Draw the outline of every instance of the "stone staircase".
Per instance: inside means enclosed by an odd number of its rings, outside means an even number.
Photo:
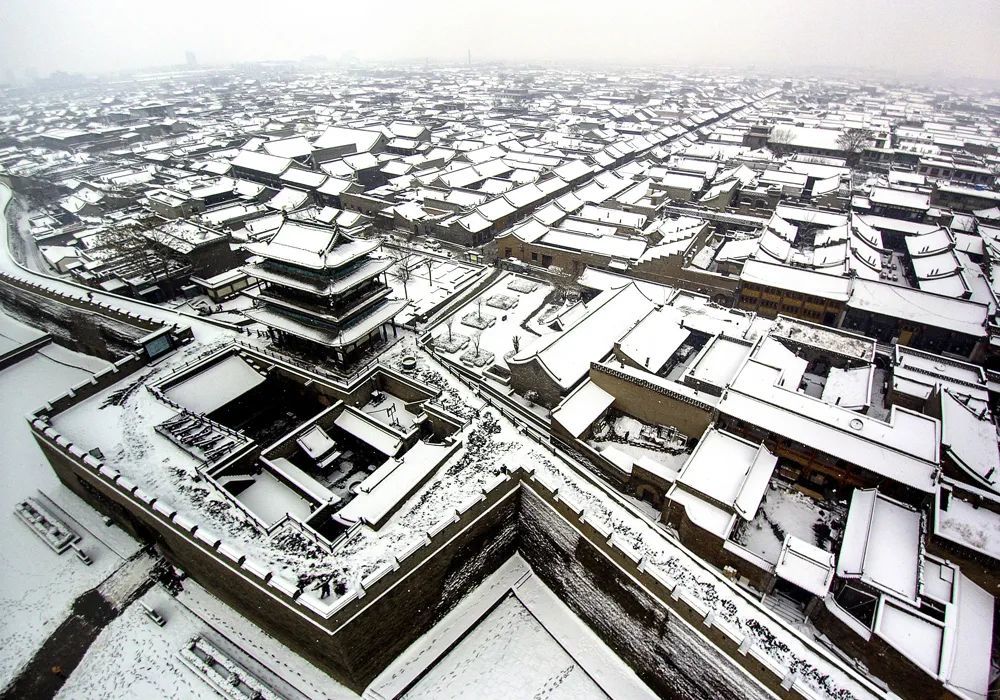
[[[786,621],[794,625],[802,624],[805,620],[804,606],[796,601],[779,592],[775,591],[764,598],[762,602],[764,606]]]

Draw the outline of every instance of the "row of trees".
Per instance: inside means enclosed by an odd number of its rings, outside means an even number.
[[[146,229],[137,224],[111,225],[97,237],[95,248],[108,253],[109,261],[121,269],[134,270],[136,275],[153,280],[169,277],[170,269],[168,257],[155,249],[144,233]]]
[[[873,141],[874,133],[869,128],[851,127],[841,131],[837,139],[837,146],[845,152],[850,163],[856,162],[861,153],[867,145]],[[768,141],[769,147],[775,155],[782,156],[791,150],[791,145],[794,140],[794,133],[791,127],[778,126],[772,129]]]
[[[425,267],[429,284],[433,284],[432,269],[434,262],[433,258],[425,258],[425,260],[412,267],[407,263],[412,254],[405,254],[398,257],[399,262],[392,268],[390,275],[403,285],[405,299],[408,299],[408,283],[414,279],[418,268]]]

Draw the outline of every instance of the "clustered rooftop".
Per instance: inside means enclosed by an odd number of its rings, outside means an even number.
[[[730,625],[784,674],[777,683],[811,697],[918,696],[924,690],[985,699],[990,682],[995,596],[1000,589],[1000,450],[997,438],[1000,264],[1000,102],[996,97],[804,80],[526,69],[519,72],[426,69],[299,74],[179,73],[158,86],[139,82],[104,99],[97,84],[65,97],[11,94],[15,107],[0,122],[0,173],[28,208],[17,224],[32,268],[85,286],[99,300],[111,292],[195,315],[213,332],[137,376],[104,379],[93,395],[65,397],[35,413],[32,430],[89,478],[106,478],[141,508],[189,532],[216,557],[269,586],[269,595],[328,620],[364,601],[368,586],[408,573],[406,561],[441,534],[464,528],[516,480],[580,506],[637,565],[620,564],[622,580],[651,570],[697,601],[706,625]]]

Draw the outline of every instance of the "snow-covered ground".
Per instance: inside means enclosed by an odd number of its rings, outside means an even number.
[[[238,294],[220,302],[215,302],[206,295],[198,295],[190,299],[179,299],[174,303],[167,304],[175,310],[206,317],[218,321],[243,325],[247,325],[248,319],[239,311],[253,307],[253,301],[250,297]]]
[[[392,291],[391,299],[408,299],[411,303],[397,318],[397,323],[404,324],[416,316],[427,313],[449,300],[460,290],[465,288],[487,271],[483,267],[470,264],[447,260],[436,256],[410,252],[405,250],[392,250],[391,255],[400,259],[387,273],[387,280]],[[410,271],[405,286],[401,278],[406,274],[398,272],[404,265]]]
[[[50,344],[35,354],[0,372],[0,439],[4,453],[0,466],[4,488],[0,490],[0,516],[4,523],[0,530],[0,613],[4,617],[0,629],[0,686],[6,685],[64,618],[78,595],[96,586],[122,563],[122,558],[89,533],[93,531],[110,540],[118,553],[128,556],[139,546],[119,530],[106,527],[93,510],[61,485],[30,433],[25,415],[107,364],[102,361]],[[81,546],[94,560],[89,568],[68,551],[59,556],[12,514],[14,505],[29,496],[37,496],[40,489],[71,515],[65,515],[66,524],[82,536]]]
[[[971,503],[953,497],[947,510],[938,510],[938,528],[942,535],[968,547],[985,553],[994,558],[1000,558],[1000,520],[991,510],[975,507]]]
[[[538,622],[516,597],[506,598],[445,657],[404,696],[407,700],[474,697],[484,700],[513,700],[519,698],[580,699],[608,697]]]
[[[785,534],[789,534],[832,551],[829,539],[819,543],[815,528],[824,525],[838,537],[843,526],[843,508],[834,503],[819,503],[802,493],[772,482],[754,519],[747,524],[738,539],[740,544],[773,564],[777,562]]]
[[[169,698],[176,699],[222,697],[203,677],[181,662],[177,653],[195,637],[204,637],[257,678],[290,700],[307,698],[346,700],[358,696],[340,685],[214,598],[193,582],[185,581],[183,592],[175,599],[158,586],[153,588],[104,629],[57,696],[64,699],[133,698]],[[167,620],[162,628],[147,617],[140,602],[154,609]]]
[[[403,698],[604,698],[639,699],[656,697],[634,672],[550,590],[537,578],[524,560],[515,554],[473,590],[433,628],[412,644],[366,690],[372,697],[396,697],[408,689]]]
[[[221,697],[209,684],[182,663],[176,654],[182,646],[200,633],[199,621],[189,614],[180,614],[176,607],[165,610],[161,601],[166,595],[154,588],[139,600],[157,609],[168,621],[162,629],[148,618],[140,605],[135,603],[103,630],[56,697],[65,699],[82,700],[105,698],[174,698],[178,700]]]
[[[610,447],[627,455],[637,461],[644,457],[649,459],[665,468],[678,473],[690,455],[686,453],[672,454],[640,445],[607,440],[599,441],[590,439],[588,443],[600,452]]]
[[[26,325],[7,315],[0,313],[0,354],[9,352],[18,348],[43,336],[44,332]]]
[[[595,439],[587,440],[588,444],[600,452],[610,448],[631,457],[635,461],[646,458],[677,475],[691,454],[687,451],[676,453],[662,449],[667,446],[678,449],[686,447],[686,436],[680,433],[673,433],[669,440],[665,438],[657,438],[661,443],[654,443],[651,438],[665,432],[662,427],[648,424],[628,415],[618,414],[595,430]]]
[[[532,291],[521,292],[509,287],[516,280],[523,279],[511,274],[505,274],[477,297],[459,309],[451,318],[451,329],[452,337],[459,335],[470,338],[479,335],[479,353],[491,353],[494,357],[492,363],[506,367],[506,355],[514,351],[514,336],[519,336],[520,347],[526,347],[537,337],[521,325],[538,310],[552,290],[552,286],[531,281]],[[434,331],[434,339],[447,343],[449,332],[446,324],[439,324]],[[490,324],[482,330],[467,323],[476,321],[480,313]],[[457,361],[464,351],[471,347],[472,342],[448,354]],[[513,301],[516,305],[505,309]]]
[[[310,698],[337,700],[356,699],[358,696],[312,664],[290,650],[263,630],[213,596],[196,583],[188,580],[183,583],[184,589],[174,602],[194,613],[202,622],[201,631],[212,643],[224,649],[243,666],[261,678],[277,675],[296,691]]]

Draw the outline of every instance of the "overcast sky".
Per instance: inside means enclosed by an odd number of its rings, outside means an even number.
[[[995,0],[689,0],[554,0],[453,0],[380,0],[347,4],[339,1],[253,0],[0,0],[0,67],[21,74],[28,68],[44,75],[55,70],[99,72],[183,63],[187,49],[203,64],[324,56],[335,59],[350,51],[363,60],[399,60],[464,61],[467,48],[477,60],[584,62],[755,67],[780,72],[818,66],[872,70],[884,75],[1000,79],[1000,3]]]

